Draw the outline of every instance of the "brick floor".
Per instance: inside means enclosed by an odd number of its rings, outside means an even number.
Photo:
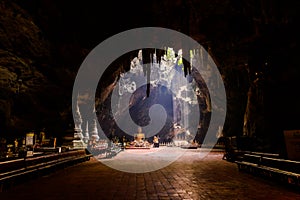
[[[290,188],[244,173],[238,171],[236,164],[222,160],[223,152],[211,152],[203,159],[199,158],[197,150],[187,150],[186,154],[165,168],[156,171],[145,173],[127,173],[110,168],[93,158],[89,161],[73,166],[67,168],[50,175],[31,180],[24,184],[13,187],[12,190],[0,193],[0,199],[18,199],[22,200],[27,199],[33,200],[37,199],[41,200],[48,199],[54,200],[65,199],[83,200],[96,199],[136,199],[140,200],[147,199],[158,199],[162,200],[167,199],[211,199],[215,200],[222,199],[238,199],[245,200],[260,199],[269,200],[300,199],[300,192]],[[114,159],[121,159],[124,153],[122,152]]]

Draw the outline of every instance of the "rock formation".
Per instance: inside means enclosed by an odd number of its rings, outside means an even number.
[[[71,100],[72,85],[78,69],[85,56],[97,45],[102,41],[112,35],[130,28],[145,26],[160,26],[180,31],[189,35],[200,43],[210,53],[217,65],[222,75],[226,89],[228,106],[224,132],[226,136],[241,136],[254,137],[263,143],[266,149],[276,151],[282,141],[282,130],[287,129],[299,129],[298,125],[299,113],[299,96],[296,91],[298,83],[299,71],[297,65],[299,48],[297,40],[298,34],[296,27],[299,23],[298,4],[289,2],[261,1],[222,1],[216,0],[198,1],[194,0],[158,1],[153,1],[143,4],[131,4],[127,2],[106,2],[99,5],[92,3],[88,4],[82,1],[69,3],[64,1],[31,0],[26,2],[18,0],[0,0],[0,135],[24,134],[27,130],[45,128],[52,135],[62,135],[65,129],[72,127]],[[109,113],[107,104],[114,82],[121,72],[128,71],[131,55],[114,63],[106,72],[109,76],[102,77],[97,100],[99,121]],[[175,43],[174,49],[178,48]],[[287,91],[292,88],[292,92]]]

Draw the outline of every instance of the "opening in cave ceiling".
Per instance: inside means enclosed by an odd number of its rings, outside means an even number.
[[[121,127],[126,127],[127,131],[131,129],[131,124],[126,121],[128,117],[132,118],[135,123],[140,126],[145,126],[151,123],[148,113],[151,106],[158,104],[164,107],[167,116],[167,120],[162,130],[158,134],[167,139],[181,139],[189,141],[195,139],[198,129],[209,123],[204,121],[208,118],[201,116],[205,113],[210,112],[210,103],[209,94],[206,85],[201,76],[209,76],[209,65],[206,71],[200,73],[192,66],[204,64],[202,49],[196,49],[189,52],[191,65],[186,66],[182,54],[182,49],[179,49],[177,54],[173,48],[169,47],[164,49],[163,54],[154,50],[147,49],[143,54],[143,50],[139,50],[138,55],[131,60],[130,65],[130,70],[121,74],[117,85],[113,92],[112,99],[112,112],[117,123]],[[145,130],[146,138],[150,138],[155,131]],[[154,118],[159,118],[162,113],[158,112],[153,112]],[[200,112],[200,119],[190,116],[199,116]],[[128,106],[128,113],[124,112]],[[145,55],[149,56],[145,60]],[[154,53],[147,54],[149,51]]]

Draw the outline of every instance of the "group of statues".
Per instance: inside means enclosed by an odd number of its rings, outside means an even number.
[[[160,83],[173,91],[174,101],[173,100],[174,123],[180,123],[187,131],[190,126],[195,126],[189,118],[190,115],[193,115],[193,110],[198,107],[198,101],[197,97],[200,90],[195,80],[184,76],[183,69],[182,52],[181,48],[176,55],[174,49],[169,47],[165,49],[165,55],[158,59],[155,52],[152,56],[150,83],[155,87]],[[97,127],[97,122],[94,105],[94,102],[90,102],[92,93],[91,95],[88,91],[79,93],[77,99],[77,108],[75,108],[75,138],[80,138],[80,140],[87,144],[88,140],[98,140],[99,138]],[[133,93],[137,88],[139,86],[147,82],[143,70],[143,65],[142,50],[140,50],[137,56],[131,62],[129,71],[120,75],[117,88],[120,100],[125,93]],[[203,64],[201,59],[202,53],[201,49],[199,50],[191,50],[190,55],[191,63],[198,65]],[[144,141],[143,136],[138,132],[133,143],[136,146],[148,146],[147,141]],[[120,109],[124,107],[123,102],[124,101],[118,100],[116,107]]]
[[[134,136],[134,141],[128,143],[125,147],[126,148],[133,148],[131,147],[138,148],[150,148],[152,145],[152,144],[145,139],[145,135],[146,134],[142,133],[142,128],[140,127],[139,126],[138,131]],[[153,147],[158,147],[159,141],[158,142],[158,137],[156,136],[154,136],[153,140]]]

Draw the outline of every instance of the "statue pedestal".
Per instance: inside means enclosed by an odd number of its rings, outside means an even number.
[[[173,140],[174,145],[180,147],[181,146],[188,145],[188,141],[179,139],[174,139],[176,140]]]
[[[87,143],[86,145],[83,140],[84,139],[83,135],[81,131],[81,129],[76,129],[75,127],[75,130],[73,142],[73,149],[82,149],[87,147]]]
[[[126,145],[125,148],[128,149],[149,149],[150,147],[150,143],[149,145],[148,141],[145,141],[145,135],[146,134],[142,133],[142,130],[139,126],[138,131],[139,132],[134,135],[134,141],[129,144],[131,145]]]
[[[87,147],[87,143],[86,145],[82,140],[73,140],[73,149],[83,149]]]

